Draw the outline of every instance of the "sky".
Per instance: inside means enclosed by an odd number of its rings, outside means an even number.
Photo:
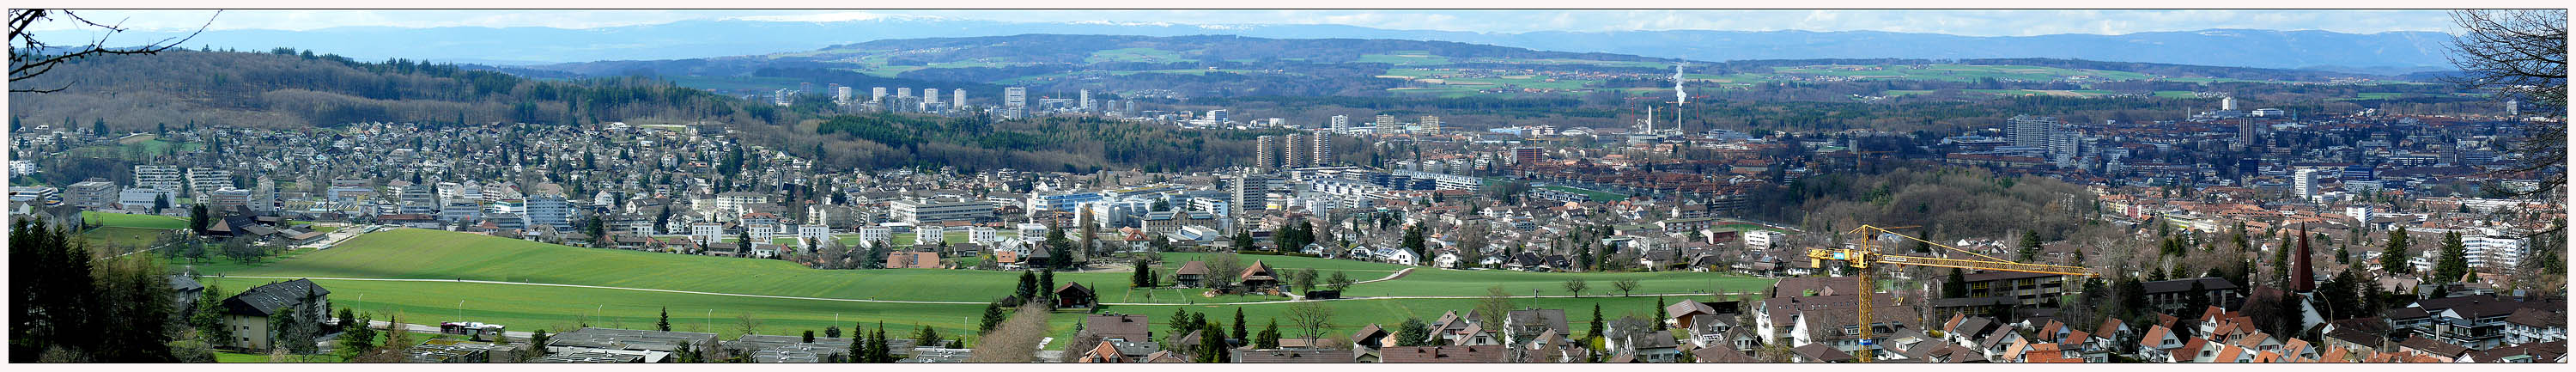
[[[2112,35],[2145,32],[2230,28],[2288,30],[2320,30],[2350,33],[2405,31],[2446,31],[2451,21],[2443,10],[866,10],[229,10],[221,12],[202,10],[90,10],[76,13],[90,21],[138,30],[181,30],[205,25],[218,30],[251,29],[306,30],[346,26],[417,27],[479,26],[486,27],[544,27],[580,29],[722,19],[823,22],[876,19],[933,18],[1039,22],[1100,22],[1202,24],[1333,24],[1391,29],[1516,33],[1539,31],[1725,30],[1730,31],[1877,31],[1985,36],[2022,36],[2075,33]],[[38,32],[75,26],[61,19],[29,27]]]

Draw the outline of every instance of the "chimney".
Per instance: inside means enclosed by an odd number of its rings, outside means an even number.
[[[2309,243],[2309,235],[2303,222],[2301,226],[2299,246],[2292,261],[2294,273],[2292,277],[2293,282],[2290,287],[2297,293],[2309,293],[2314,291],[2314,279],[2310,259],[2311,253]]]

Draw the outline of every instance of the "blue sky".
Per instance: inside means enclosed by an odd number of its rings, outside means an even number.
[[[2112,34],[2228,28],[2288,30],[2322,30],[2351,33],[2402,31],[2445,31],[2450,20],[2442,10],[1748,10],[1400,10],[817,10],[583,10],[563,11],[495,10],[233,10],[216,17],[211,28],[304,30],[348,26],[425,27],[459,26],[587,28],[655,24],[687,20],[742,19],[784,21],[832,21],[929,17],[957,19],[1056,22],[1111,22],[1204,24],[1336,24],[1378,28],[1489,32],[1673,30],[1679,29],[1758,31],[1786,30],[1919,32],[1979,36],[2020,36],[2069,33]],[[212,11],[97,10],[80,12],[88,20],[142,30],[191,29],[206,22]],[[61,29],[61,22],[31,27],[36,30]]]

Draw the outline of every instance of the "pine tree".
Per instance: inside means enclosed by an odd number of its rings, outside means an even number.
[[[656,324],[657,330],[664,332],[671,332],[671,326],[668,314],[667,307],[662,307],[660,313],[659,319]]]
[[[978,333],[989,333],[999,325],[1002,321],[1006,320],[1003,312],[998,304],[988,303],[985,308],[981,322],[978,329]]]
[[[2465,256],[2465,250],[2461,235],[2457,231],[2445,234],[2442,250],[2435,266],[2434,278],[2437,283],[2444,282],[2459,281],[2472,272]]]
[[[1241,307],[1236,307],[1233,321],[1231,324],[1231,339],[1238,340],[1250,340],[1247,330],[1247,324],[1245,320],[1245,315]]]

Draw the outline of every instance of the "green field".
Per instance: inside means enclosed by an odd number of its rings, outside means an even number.
[[[99,247],[116,247],[139,248],[149,246],[165,229],[154,229],[130,227],[103,227],[79,233],[76,236],[92,245],[92,250],[97,251]]]
[[[1164,63],[1188,60],[1188,59],[1173,51],[1150,48],[1123,48],[1095,51],[1085,59],[1085,63],[1128,62]]]
[[[2130,72],[2009,65],[1927,65],[1918,67],[1914,65],[1822,65],[1818,66],[1774,67],[1774,73],[1914,80],[1971,81],[1988,78],[2003,80],[2047,81],[2079,77],[2097,80],[2142,80],[2154,78],[2150,75]]]
[[[84,211],[82,216],[85,221],[105,227],[127,227],[153,229],[180,229],[187,228],[187,220],[182,218],[165,216],[94,212]],[[172,205],[180,205],[175,201]]]
[[[1364,63],[1386,63],[1401,66],[1417,66],[1444,65],[1452,63],[1449,58],[1441,56],[1431,55],[1427,52],[1413,51],[1397,52],[1393,54],[1364,54],[1355,62]]]
[[[402,312],[410,322],[477,321],[511,325],[511,330],[567,329],[583,323],[603,327],[650,328],[660,308],[671,308],[675,330],[694,331],[705,329],[730,336],[740,333],[735,318],[746,313],[763,323],[758,333],[785,334],[832,325],[883,321],[899,330],[925,324],[950,335],[962,334],[975,325],[983,303],[1012,292],[1018,272],[915,269],[877,270],[814,270],[783,261],[682,255],[571,247],[442,231],[399,229],[365,235],[328,250],[302,250],[263,266],[211,265],[197,267],[225,291],[233,292],[281,279],[232,277],[215,278],[211,275],[342,278],[426,279],[422,281],[317,280],[332,290],[334,303],[375,313]],[[1594,287],[1585,298],[1515,299],[1518,306],[1566,309],[1587,316],[1592,304],[1604,306],[1612,316],[1650,311],[1656,300],[1646,297],[1618,298],[1610,283],[1623,277],[1641,280],[1640,294],[1756,290],[1769,280],[1708,273],[1530,273],[1498,270],[1462,271],[1419,268],[1402,279],[1353,286],[1348,293],[1360,296],[1480,296],[1496,285],[1515,295],[1536,288],[1546,295],[1563,295],[1562,282],[1581,277]],[[1129,271],[1114,271],[1057,274],[1057,282],[1080,282],[1098,289],[1104,302],[1147,304],[1110,306],[1102,311],[1153,315],[1161,323],[1176,308],[1225,313],[1241,306],[1255,323],[1284,314],[1289,305],[1274,296],[1200,296],[1197,290],[1128,288]],[[1477,299],[1360,299],[1323,302],[1336,310],[1335,332],[1347,332],[1370,323],[1395,323],[1406,317],[1435,317],[1443,311],[1472,309]],[[1238,255],[1245,265],[1257,261],[1286,270],[1313,268],[1325,273],[1344,272],[1354,280],[1375,280],[1405,267],[1388,264],[1287,256]],[[447,279],[582,285],[815,298],[787,298],[443,281]],[[1167,253],[1157,270],[1163,278],[1182,263],[1203,258],[1201,253]],[[1066,313],[1052,318],[1057,332],[1069,332],[1078,314]],[[862,302],[836,299],[961,302],[965,304]]]

